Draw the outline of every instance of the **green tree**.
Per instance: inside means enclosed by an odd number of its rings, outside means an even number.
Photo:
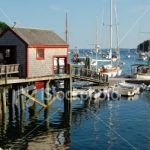
[[[140,51],[144,52],[148,52],[149,50],[150,44],[150,40],[147,40],[143,42],[138,45],[137,48],[140,53]]]
[[[8,25],[4,22],[1,22],[0,20],[0,33],[2,33],[6,28],[7,30]]]

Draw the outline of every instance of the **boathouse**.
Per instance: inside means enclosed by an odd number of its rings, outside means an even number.
[[[27,78],[40,77],[52,75],[57,74],[62,74],[66,73],[66,67],[68,59],[68,44],[59,36],[54,32],[50,30],[35,29],[23,28],[8,28],[7,30],[3,32],[0,36],[0,64],[3,65],[13,64],[17,64],[19,65],[19,69],[20,77],[23,78]]]

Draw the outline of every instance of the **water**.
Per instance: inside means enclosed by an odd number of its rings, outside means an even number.
[[[115,101],[107,101],[103,102],[97,101],[94,103],[90,103],[83,101],[79,99],[74,100],[72,106],[72,116],[70,116],[64,112],[63,105],[63,101],[59,100],[52,105],[60,111],[58,113],[55,108],[50,108],[50,110],[41,111],[38,115],[34,115],[34,113],[26,111],[25,116],[19,117],[16,115],[20,115],[16,110],[13,115],[11,115],[4,120],[0,119],[0,147],[4,149],[23,150],[54,150],[56,149],[60,150],[64,149],[79,150],[88,150],[92,149],[99,150],[133,150],[131,149],[148,150],[150,147],[150,92],[142,92],[141,94],[136,96],[132,98],[127,98],[123,97],[119,100]],[[124,69],[125,73],[130,70],[130,66],[133,61],[133,56],[136,63],[141,63],[134,57],[137,57],[133,54],[130,60],[126,58],[126,53],[124,50],[121,54],[122,60],[126,62]],[[42,94],[39,90],[39,99]],[[39,106],[36,110],[40,110]]]

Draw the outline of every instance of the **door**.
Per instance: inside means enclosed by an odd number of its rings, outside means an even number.
[[[17,56],[16,58],[16,46],[0,46],[0,64],[16,64],[17,61],[16,60]]]
[[[65,74],[66,72],[66,64],[67,60],[66,62],[66,57],[54,57],[54,63],[53,61],[54,67],[54,74]]]

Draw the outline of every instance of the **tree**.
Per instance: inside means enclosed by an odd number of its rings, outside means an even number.
[[[137,48],[140,53],[140,51],[144,52],[148,52],[149,50],[150,44],[150,40],[147,40],[143,42],[138,45]]]
[[[2,33],[6,28],[7,30],[8,25],[4,22],[1,22],[0,20],[0,33]]]

